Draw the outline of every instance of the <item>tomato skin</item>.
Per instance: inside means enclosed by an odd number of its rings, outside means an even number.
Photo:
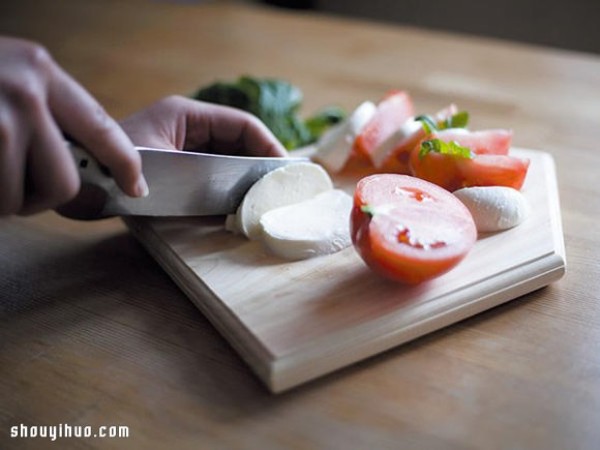
[[[421,125],[416,131],[397,142],[395,147],[385,159],[381,167],[380,172],[387,173],[410,174],[410,156],[413,148],[426,138],[426,133]],[[459,111],[455,104],[451,104],[435,113],[434,119],[438,121],[443,121],[451,117]]]
[[[511,187],[517,190],[521,189],[524,183],[530,162],[528,159],[514,157],[503,155],[478,155],[470,160],[461,160],[457,161],[462,178],[464,187],[471,186],[502,186]]]
[[[351,236],[356,250],[368,266],[376,272],[388,278],[407,284],[417,284],[431,279],[445,273],[461,261],[473,246],[477,238],[477,232],[471,214],[459,200],[447,191],[426,181],[405,175],[391,174],[376,174],[361,179],[357,185],[354,197],[354,205],[351,215]]]
[[[414,106],[412,100],[407,92],[399,90],[391,90],[379,103],[374,116],[366,125],[355,141],[353,151],[360,156],[369,158],[373,151],[378,146],[403,124],[410,117],[414,115]]]
[[[525,180],[529,165],[529,160],[510,156],[503,154],[474,154],[473,158],[465,158],[457,156],[434,153],[430,153],[420,157],[420,144],[412,150],[410,162],[411,173],[415,176],[431,182],[448,190],[453,191],[464,187],[477,186],[505,186],[520,190]]]
[[[512,140],[513,134],[511,130],[501,129],[493,129],[474,131],[469,131],[465,129],[454,129],[452,128],[438,131],[429,138],[438,138],[446,142],[454,141],[469,149],[476,154],[485,154],[508,155]]]

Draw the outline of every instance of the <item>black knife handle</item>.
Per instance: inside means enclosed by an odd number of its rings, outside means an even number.
[[[58,213],[66,217],[79,220],[94,220],[110,216],[103,212],[109,196],[108,191],[115,183],[107,168],[103,166],[94,158],[79,146],[71,142],[67,142],[70,151],[73,157],[80,177],[81,183],[80,189],[76,197],[72,200],[56,209]]]

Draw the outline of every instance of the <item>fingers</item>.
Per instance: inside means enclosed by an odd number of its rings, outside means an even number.
[[[125,127],[130,135],[143,135],[140,131],[145,129],[144,120],[152,122],[156,144],[165,145],[165,140],[169,140],[172,146],[178,149],[210,151],[231,154],[240,153],[257,156],[286,156],[287,152],[282,145],[262,122],[254,116],[241,110],[230,107],[202,102],[179,96],[171,96],[158,101],[147,109],[145,114],[133,116],[125,122]]]
[[[275,157],[286,156],[287,152],[281,143],[277,140],[264,123],[254,116],[241,110],[225,106],[190,101],[189,112],[187,116],[186,127],[188,134],[186,141],[193,144],[193,140],[208,137],[213,148],[217,150],[226,150],[230,147],[255,156],[271,156]],[[196,135],[198,131],[205,133],[209,136]],[[204,122],[204,127],[198,126]]]
[[[9,107],[9,100],[3,96],[0,96],[0,215],[7,215],[19,212],[22,207],[24,199],[24,191],[23,193],[26,153],[21,149],[25,148],[28,142],[27,135],[27,130],[19,130],[19,122],[13,109]]]
[[[92,96],[59,67],[55,67],[50,81],[48,93],[48,101],[52,114],[61,129],[65,131],[109,169],[116,182],[126,194],[135,197],[148,195],[148,186],[142,174],[141,159],[138,153],[125,133]]]
[[[27,177],[25,181],[25,198],[20,213],[25,215],[35,213],[61,205],[74,198],[79,190],[80,184],[79,176],[73,160],[60,131],[56,126],[48,110],[44,109],[39,112],[36,128],[31,140],[27,157],[26,169]]]

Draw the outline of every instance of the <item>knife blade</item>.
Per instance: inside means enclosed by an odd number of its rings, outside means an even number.
[[[229,214],[235,212],[249,188],[268,172],[287,165],[309,161],[304,157],[264,157],[234,156],[141,147],[136,147],[141,156],[143,172],[149,187],[149,196],[141,198],[132,198],[123,193],[106,168],[81,147],[70,143],[69,147],[73,156],[81,178],[81,188],[77,198],[57,210],[66,217],[86,220],[114,216],[128,216],[132,215],[151,216],[200,216]]]

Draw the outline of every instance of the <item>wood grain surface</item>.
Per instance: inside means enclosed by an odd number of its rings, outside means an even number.
[[[568,267],[567,275],[555,284],[279,396],[270,395],[239,356],[127,231],[118,218],[90,223],[71,222],[50,212],[27,218],[7,218],[0,220],[0,448],[46,448],[48,440],[10,438],[10,427],[21,424],[128,425],[131,433],[128,439],[62,439],[54,448],[335,449],[345,448],[464,449],[595,449],[600,441],[600,240],[600,188],[597,181],[600,167],[600,59],[596,56],[394,26],[219,2],[180,3],[147,1],[75,0],[8,0],[0,5],[0,32],[34,39],[44,44],[59,63],[91,91],[113,116],[122,117],[167,94],[188,94],[203,84],[244,74],[278,76],[296,83],[305,93],[303,111],[309,113],[329,103],[350,108],[393,87],[409,89],[419,110],[432,111],[453,101],[472,114],[474,128],[505,127],[514,129],[516,146],[549,151],[556,163]]]
[[[391,348],[543,287],[560,279],[565,273],[565,254],[554,163],[550,155],[544,152],[512,148],[511,154],[531,161],[522,192],[531,208],[531,213],[521,226],[499,233],[482,234],[473,249],[456,268],[430,282],[413,287],[403,286],[377,276],[366,266],[352,247],[331,255],[290,262],[271,255],[260,243],[226,231],[223,218],[126,218],[127,226],[173,279],[248,363],[270,390],[280,392]],[[351,196],[357,180],[349,178],[337,183],[337,187],[345,187]]]

